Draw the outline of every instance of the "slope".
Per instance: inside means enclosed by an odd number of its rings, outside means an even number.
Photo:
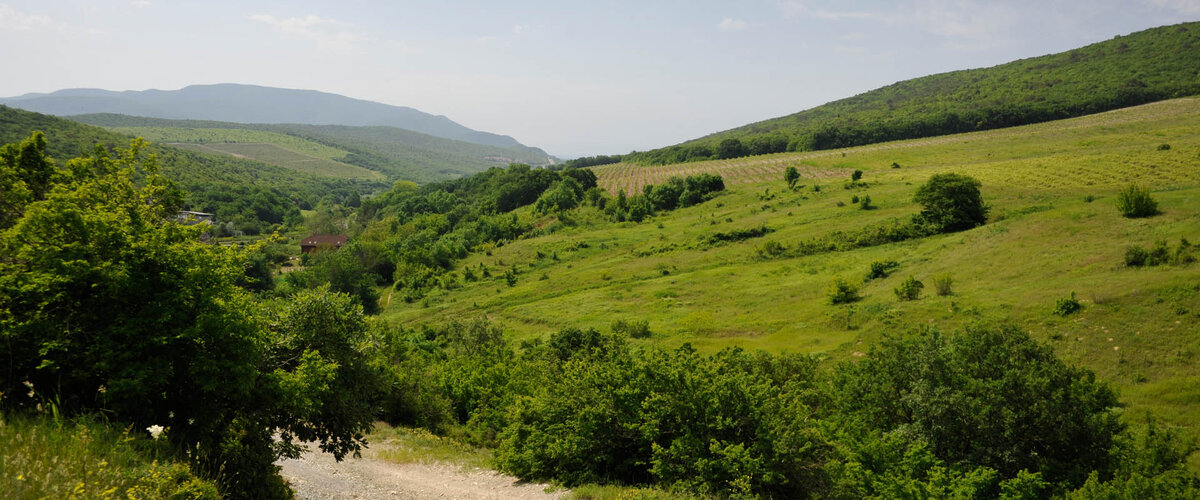
[[[521,146],[511,137],[473,130],[442,116],[431,115],[409,107],[394,106],[322,92],[225,83],[212,85],[192,85],[179,90],[111,91],[96,89],[69,89],[43,94],[33,94],[1,99],[0,103],[23,109],[61,116],[96,113],[113,113],[160,118],[210,120],[246,123],[297,123],[318,125],[331,124],[358,126],[393,126],[440,137],[500,147]]]
[[[553,159],[540,150],[523,146],[497,147],[441,138],[393,127],[285,124],[246,124],[193,120],[172,120],[109,114],[72,116],[73,120],[131,134],[152,136],[168,142],[189,142],[213,146],[218,143],[266,141],[286,149],[307,154],[316,148],[325,150],[320,153],[323,158],[381,173],[391,178],[427,182],[459,177],[514,162],[540,166],[553,163]]]
[[[671,211],[642,224],[608,222],[592,207],[573,210],[564,220],[535,219],[543,234],[469,256],[460,268],[491,268],[494,278],[462,283],[410,304],[391,299],[382,315],[403,324],[440,323],[446,318],[489,317],[520,339],[541,338],[564,327],[607,329],[615,320],[648,322],[651,338],[634,341],[667,347],[688,343],[706,352],[732,345],[776,351],[824,353],[831,360],[855,359],[882,338],[932,326],[948,330],[977,321],[1014,322],[1050,344],[1062,358],[1090,368],[1121,389],[1132,416],[1146,410],[1173,423],[1200,431],[1200,366],[1194,361],[1200,350],[1200,264],[1129,267],[1123,259],[1129,246],[1151,247],[1161,239],[1173,250],[1200,237],[1195,221],[1200,209],[1200,98],[1186,98],[1038,125],[818,153],[779,154],[779,175],[770,181],[739,183],[733,174],[728,193],[698,206]],[[804,255],[792,251],[802,242],[906,219],[920,209],[912,200],[916,188],[935,173],[962,173],[979,179],[992,212],[988,224],[969,231],[851,250]],[[1117,192],[1131,182],[1151,187],[1163,213],[1147,219],[1122,219],[1113,205]],[[825,289],[839,276],[860,287],[864,299],[848,307],[828,305]],[[900,301],[892,291],[911,275],[926,284],[920,300]],[[831,173],[800,180],[801,190],[789,190],[781,177],[785,166]],[[727,175],[760,159],[683,165]],[[1052,314],[1056,301],[1075,293],[1084,310],[1064,318]],[[890,277],[863,281],[873,262],[891,260],[900,266]],[[770,234],[724,243],[712,236],[766,226]],[[950,277],[950,294],[935,295],[935,278]],[[852,170],[865,170],[865,184],[846,187]],[[516,284],[510,287],[500,275],[504,269],[516,269]],[[875,209],[863,210],[851,198],[870,196]],[[773,254],[769,240],[784,250]]]
[[[908,80],[787,116],[754,123],[662,149],[627,155],[625,160],[643,164],[661,164],[789,151],[817,150],[1020,125],[1077,116],[1200,92],[1200,23],[1194,22],[1146,30],[1062,53],[1024,59],[989,68],[958,71]]]
[[[314,206],[325,196],[340,200],[381,187],[373,181],[319,177],[256,161],[190,151],[153,143],[146,151],[157,156],[165,174],[187,191],[189,208],[218,214],[218,220],[243,220],[246,228],[265,229],[265,225],[282,222],[286,214]],[[129,146],[131,137],[103,129],[48,115],[0,106],[0,145],[26,140],[34,131],[42,131],[47,137],[49,154],[61,164],[70,159],[92,154],[97,144],[108,149]]]

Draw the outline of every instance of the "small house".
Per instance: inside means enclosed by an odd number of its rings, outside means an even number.
[[[348,241],[347,235],[336,235],[314,234],[301,239],[301,253],[312,253],[319,250],[329,248],[338,249],[345,245]]]
[[[177,214],[177,222],[184,225],[191,225],[203,223],[208,224],[213,224],[215,221],[215,215],[216,214],[192,211],[179,211]]]

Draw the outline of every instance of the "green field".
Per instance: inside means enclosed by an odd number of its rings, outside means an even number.
[[[538,219],[538,226],[562,228],[470,256],[462,266],[487,266],[495,278],[514,265],[520,279],[513,288],[496,279],[466,284],[459,290],[434,292],[412,305],[385,295],[384,317],[406,324],[440,323],[452,318],[489,317],[519,339],[537,338],[567,326],[608,328],[614,320],[648,319],[653,336],[641,342],[670,347],[687,342],[707,352],[731,345],[775,351],[824,353],[830,360],[854,359],[885,335],[904,334],[929,325],[949,329],[983,319],[1012,321],[1050,343],[1064,359],[1090,368],[1119,388],[1130,413],[1148,411],[1196,431],[1200,414],[1200,265],[1127,268],[1123,261],[1127,246],[1200,239],[1200,99],[1190,97],[1069,120],[1008,129],[815,153],[788,154],[643,169],[615,166],[597,168],[602,185],[611,187],[663,180],[667,173],[714,172],[728,176],[729,192],[698,206],[667,212],[641,224],[608,222],[592,207],[571,213],[572,225]],[[976,177],[992,210],[988,224],[973,230],[869,248],[801,257],[761,258],[755,250],[771,239],[789,248],[799,241],[908,216],[920,210],[912,200],[916,188],[934,173],[955,172]],[[1132,182],[1150,187],[1163,213],[1147,219],[1122,219],[1114,205],[1116,192]],[[827,305],[825,288],[838,276],[862,285],[863,300],[850,307]],[[775,230],[764,237],[714,246],[703,239],[717,232],[762,226]],[[892,290],[910,274],[927,285],[920,301],[899,302]],[[788,190],[781,173],[790,164],[816,172],[797,193]],[[872,260],[896,259],[901,265],[890,277],[862,283]],[[1064,319],[1051,314],[1057,300],[1074,292],[1085,308]],[[939,274],[953,277],[953,294],[936,296],[932,278]],[[864,170],[867,187],[844,188],[854,169]],[[850,198],[869,194],[878,210],[861,210]]]
[[[304,139],[280,133],[259,130],[216,128],[134,127],[115,127],[110,129],[115,132],[132,136],[139,136],[151,141],[200,152],[221,154],[265,163],[315,175],[343,178],[382,179],[382,174],[357,166],[337,161],[349,155],[347,151]]]

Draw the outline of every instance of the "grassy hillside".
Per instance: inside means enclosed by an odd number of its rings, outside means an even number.
[[[159,144],[152,144],[147,151],[157,155],[164,172],[189,193],[189,208],[217,213],[221,220],[231,220],[237,216],[246,221],[247,226],[280,223],[287,214],[316,205],[324,196],[331,196],[339,201],[356,193],[364,193],[379,187],[374,181],[320,177],[261,162],[218,154],[191,151]],[[0,145],[26,140],[35,130],[46,134],[50,156],[61,164],[70,159],[91,154],[98,143],[108,148],[128,147],[131,136],[57,117],[0,106]]]
[[[569,222],[533,218],[546,234],[475,253],[461,263],[461,268],[489,268],[493,277],[408,303],[385,294],[383,316],[405,324],[438,323],[450,318],[490,317],[520,339],[541,338],[564,327],[607,327],[616,320],[648,320],[651,338],[637,342],[668,347],[688,343],[706,352],[733,345],[779,352],[818,352],[832,360],[855,359],[881,339],[931,325],[949,329],[982,320],[1011,321],[1051,344],[1060,357],[1090,368],[1119,388],[1131,412],[1149,411],[1195,432],[1200,418],[1200,329],[1200,264],[1131,268],[1123,263],[1127,247],[1200,240],[1200,98],[1186,98],[1038,125],[818,153],[791,153],[762,158],[669,166],[656,176],[701,170],[729,176],[729,192],[701,205],[667,212],[641,224],[608,222],[592,207],[569,212]],[[909,217],[921,209],[912,201],[915,190],[933,174],[957,172],[978,178],[992,214],[987,224],[973,230],[848,251],[799,256],[790,251],[800,242]],[[1123,219],[1114,206],[1116,193],[1131,182],[1150,187],[1163,213],[1147,219]],[[862,287],[863,300],[848,307],[828,305],[826,288],[839,277]],[[602,185],[627,186],[646,181],[619,178],[644,174],[646,170],[606,167],[597,169]],[[924,295],[917,301],[899,301],[892,290],[910,275],[925,283]],[[872,261],[895,260],[900,266],[890,277],[863,282]],[[766,226],[770,233],[738,242],[716,242],[713,235]],[[1051,314],[1057,301],[1074,293],[1084,308],[1067,318]],[[811,172],[798,191],[788,190],[781,172],[789,165]],[[934,277],[951,277],[951,295],[936,295]],[[852,170],[863,169],[865,186],[846,187]],[[864,210],[851,198],[869,195],[876,209]],[[779,257],[762,251],[769,240],[783,245]],[[499,276],[507,269],[517,269],[515,287]]]
[[[787,116],[754,123],[669,147],[625,156],[625,160],[641,164],[661,164],[788,151],[818,150],[1019,125],[1077,116],[1165,99],[1200,93],[1200,29],[1200,23],[1187,23],[1142,31],[1062,53],[1020,60],[993,67],[952,72],[908,80]]]
[[[216,147],[226,153],[245,154],[222,144],[227,142],[272,144],[292,152],[325,160],[321,162],[286,161],[284,166],[308,168],[310,172],[334,176],[363,175],[363,169],[383,174],[392,179],[404,179],[423,183],[460,177],[512,162],[546,166],[552,159],[539,149],[522,146],[504,147],[487,146],[442,138],[393,127],[374,127],[284,124],[249,124],[188,120],[171,120],[107,114],[74,116],[70,119],[118,131],[149,134],[165,142],[184,142]],[[279,155],[263,151],[258,158],[271,163],[283,160]],[[334,161],[340,165],[329,165]]]

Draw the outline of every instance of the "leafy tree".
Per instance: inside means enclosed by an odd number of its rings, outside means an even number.
[[[748,152],[747,148],[743,145],[741,141],[735,138],[730,138],[721,141],[717,146],[716,155],[718,159],[728,159],[747,156]]]
[[[790,188],[793,188],[800,178],[800,175],[797,169],[793,166],[788,166],[785,170],[784,178]]]
[[[925,441],[938,459],[969,468],[983,466],[997,470],[1003,478],[1015,478],[1022,470],[1039,473],[1046,482],[1081,485],[1092,471],[1107,472],[1113,464],[1110,452],[1123,426],[1114,410],[1118,405],[1114,392],[1087,370],[1070,366],[1056,358],[1049,347],[1035,342],[1027,333],[1014,327],[973,327],[950,337],[934,331],[906,340],[887,340],[858,363],[839,365],[834,378],[840,415],[882,432],[901,431],[907,439]]]
[[[350,375],[356,384],[365,380],[354,368],[356,360],[367,358],[358,348],[335,350],[325,333],[276,343],[277,336],[266,328],[256,304],[237,284],[245,278],[245,257],[240,251],[200,243],[201,226],[182,226],[172,222],[183,198],[181,191],[159,174],[155,157],[140,154],[144,143],[135,139],[128,150],[118,150],[114,158],[102,147],[90,158],[73,160],[53,178],[44,198],[20,207],[20,217],[0,233],[0,406],[7,410],[31,408],[41,400],[52,400],[63,413],[98,412],[139,429],[161,424],[175,448],[183,452],[197,469],[217,479],[223,494],[233,497],[275,497],[291,495],[272,464],[281,455],[294,454],[295,448],[275,444],[271,434],[276,430],[305,439],[314,439],[338,457],[359,448],[371,405],[369,398],[333,394],[321,388],[342,388]],[[331,319],[351,335],[342,318]],[[306,311],[314,319],[326,312]]]
[[[953,173],[936,174],[918,189],[913,201],[922,205],[923,209],[916,220],[927,225],[935,232],[953,232],[969,229],[985,223],[989,208],[984,203],[979,190],[980,182],[970,177]]]

